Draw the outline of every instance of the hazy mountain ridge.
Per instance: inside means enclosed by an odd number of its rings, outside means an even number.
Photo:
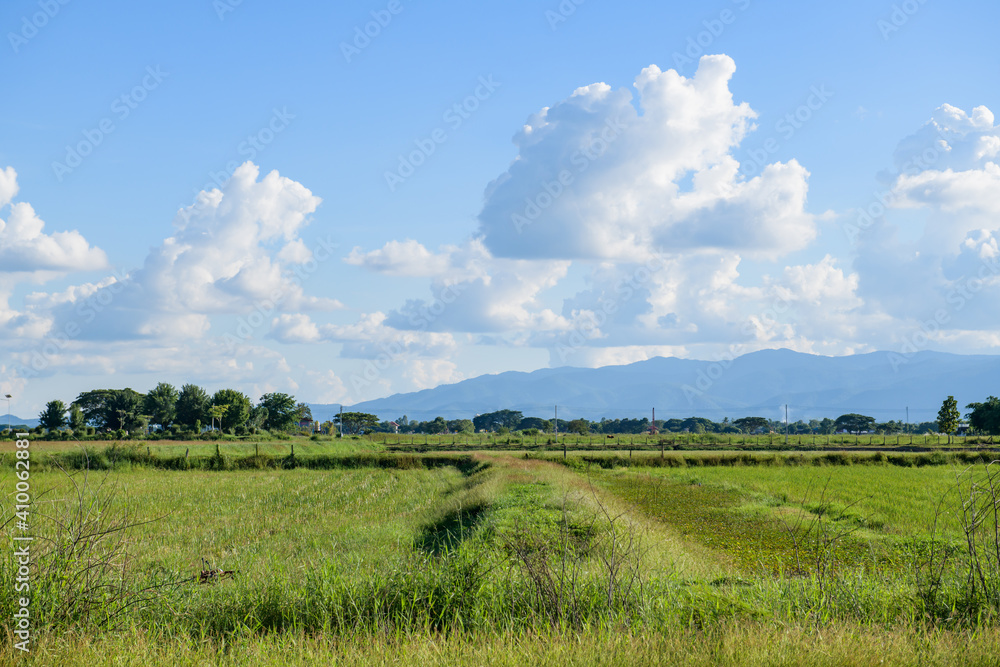
[[[851,411],[868,414],[880,421],[905,420],[908,406],[910,422],[933,421],[944,398],[954,394],[963,412],[966,404],[1000,393],[1000,356],[952,354],[924,351],[906,357],[890,351],[840,357],[827,357],[784,350],[762,350],[730,360],[708,361],[659,357],[626,365],[592,369],[568,367],[541,369],[530,373],[514,371],[481,376],[450,385],[363,402],[344,409],[374,413],[387,420],[406,415],[412,419],[463,418],[504,408],[520,410],[527,416],[551,417],[557,404],[560,418],[584,417],[590,419],[649,416],[655,406],[658,419],[697,416],[718,420],[754,415],[783,420],[786,403],[791,420],[832,417]],[[340,408],[336,405],[312,404],[315,418],[327,420]]]

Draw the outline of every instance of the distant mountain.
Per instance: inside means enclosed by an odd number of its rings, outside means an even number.
[[[36,427],[39,423],[39,419],[25,419],[12,414],[10,417],[10,425],[13,426],[24,425],[30,428]],[[5,413],[0,416],[0,429],[6,429],[8,425],[8,415]]]
[[[909,422],[934,421],[944,398],[954,394],[963,413],[965,405],[1000,393],[1000,356],[968,356],[925,351],[905,356],[891,351],[833,358],[782,350],[757,351],[732,360],[715,362],[660,357],[627,365],[592,369],[565,367],[487,375],[452,384],[360,403],[344,409],[373,413],[386,420],[403,416],[424,421],[440,415],[448,419],[464,418],[501,409],[521,410],[525,415],[551,418],[557,405],[560,419],[583,418],[591,419],[648,416],[655,407],[657,419],[698,416],[717,420],[755,415],[782,420],[787,403],[790,420],[835,417],[852,411],[869,415],[880,421],[906,420],[909,407]],[[340,406],[313,404],[313,415],[319,420],[329,419]]]

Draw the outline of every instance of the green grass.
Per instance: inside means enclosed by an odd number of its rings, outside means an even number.
[[[709,630],[680,628],[654,633],[625,630],[566,634],[545,632],[442,637],[425,635],[361,636],[347,642],[328,635],[289,634],[194,640],[139,631],[117,636],[74,635],[46,638],[37,650],[38,664],[56,664],[66,667],[99,667],[126,664],[159,665],[183,665],[270,666],[332,664],[348,666],[379,665],[430,667],[449,665],[579,665],[583,666],[680,665],[702,666],[729,665],[857,665],[984,666],[997,664],[996,649],[1000,636],[996,629],[956,631],[905,626],[891,629],[832,624],[820,629],[807,623],[793,625],[758,623],[726,623]]]
[[[873,531],[899,536],[927,534],[934,528],[937,515],[937,532],[950,539],[960,537],[959,515],[956,511],[957,483],[967,466],[942,465],[921,467],[873,466],[831,466],[796,468],[765,466],[700,467],[696,468],[644,470],[642,474],[684,485],[701,484],[747,496],[747,501],[768,505],[804,504],[812,509],[822,502],[834,513],[844,512]],[[938,506],[944,497],[945,501],[938,514]]]
[[[919,595],[912,544],[927,544],[936,504],[962,466],[940,465],[698,465],[622,468],[496,453],[448,456],[332,451],[334,444],[320,442],[299,467],[232,469],[242,454],[222,451],[230,470],[164,470],[138,460],[102,471],[70,471],[75,482],[117,490],[117,499],[101,508],[105,518],[126,507],[138,525],[129,531],[130,559],[122,561],[124,578],[137,585],[196,577],[205,558],[216,567],[239,570],[236,578],[205,586],[192,581],[162,589],[162,596],[125,612],[119,631],[108,633],[92,618],[58,616],[54,611],[64,579],[41,586],[37,631],[39,664],[108,664],[113,660],[146,664],[295,664],[313,661],[404,664],[679,664],[871,664],[877,658],[900,664],[990,664],[1000,600],[969,599],[958,569],[949,570],[935,596]],[[806,525],[821,513],[829,530],[850,532],[830,557],[833,567],[794,572],[796,546],[782,523],[802,517]],[[73,504],[73,483],[50,462],[75,453],[65,450],[31,475],[32,493],[41,495],[36,512],[64,517]],[[0,560],[0,614],[12,613],[10,559]],[[953,515],[940,523],[945,539],[955,541],[960,528]],[[0,661],[12,659],[11,636],[0,635]],[[10,464],[0,468],[0,489],[14,489]],[[260,456],[279,461],[288,457],[275,449]],[[53,529],[36,517],[37,530]],[[0,523],[11,517],[7,502]]]

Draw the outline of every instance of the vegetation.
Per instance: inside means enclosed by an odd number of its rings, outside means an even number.
[[[979,403],[971,403],[966,407],[972,411],[968,416],[970,425],[975,432],[993,435],[1000,435],[1000,399],[990,395],[985,402]]]
[[[874,430],[875,418],[854,413],[850,413],[838,417],[834,425],[837,430],[844,430],[850,433],[858,434]]]
[[[67,409],[64,403],[58,400],[54,400],[47,403],[44,411],[40,414],[39,421],[41,427],[48,430],[54,430],[62,428],[67,422],[66,415]]]
[[[825,654],[845,663],[931,661],[989,664],[994,657],[1000,599],[993,583],[1000,574],[989,553],[996,472],[974,454],[944,456],[911,466],[870,452],[837,466],[795,463],[804,455],[758,454],[761,465],[727,465],[719,454],[679,467],[632,466],[627,458],[596,466],[578,453],[566,461],[483,454],[443,457],[385,454],[370,440],[344,438],[294,445],[267,441],[261,446],[207,444],[190,458],[133,445],[33,455],[31,485],[37,491],[33,525],[39,546],[35,595],[36,661],[66,664],[213,662],[288,664],[333,661],[361,664],[400,652],[397,662],[439,664],[526,661],[612,664],[801,662],[805,655]],[[199,573],[209,567],[238,571],[232,579],[199,585]],[[10,558],[0,562],[0,589],[9,591],[14,577]],[[14,658],[10,637],[0,640],[0,660]],[[3,483],[10,484],[13,458],[3,455]],[[0,614],[12,614],[12,599],[0,595]],[[167,461],[186,460],[190,467],[163,471]],[[0,522],[10,531],[10,509],[5,507]],[[926,454],[898,455],[916,462]]]
[[[371,414],[354,412],[347,412],[333,416],[333,423],[342,427],[344,433],[349,434],[360,433],[373,430],[378,425],[378,420],[377,416]]]
[[[289,437],[309,414],[290,394],[266,393],[255,406],[247,395],[225,388],[210,397],[198,387],[161,384],[144,396],[130,389],[83,392],[69,408],[58,400],[48,403],[30,461],[32,554],[31,597],[36,663],[62,664],[215,662],[287,664],[336,661],[363,664],[403,650],[398,663],[576,662],[590,664],[801,662],[812,653],[855,665],[883,662],[993,663],[1000,625],[1000,469],[989,449],[1000,426],[1000,398],[968,405],[973,436],[885,434],[871,417],[854,413],[797,428],[755,416],[718,424],[699,418],[664,421],[660,434],[647,420],[548,421],[507,410],[464,420],[383,423],[374,415],[349,411],[334,420],[346,437]],[[13,615],[16,563],[0,558],[0,615]],[[0,443],[0,483],[14,489],[16,461],[14,443]],[[934,426],[949,433],[958,427],[958,405],[948,396]],[[0,512],[0,531],[12,538],[18,517],[9,503]],[[0,634],[0,662],[17,658],[11,632]],[[127,429],[144,430],[150,421],[160,429],[129,442]],[[108,440],[81,447],[65,428],[75,436]],[[202,424],[217,420],[222,430],[200,433]]]

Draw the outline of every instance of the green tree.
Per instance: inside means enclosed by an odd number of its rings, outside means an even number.
[[[519,422],[517,429],[519,430],[536,429],[540,432],[552,432],[552,425],[550,421],[535,417],[525,417]]]
[[[301,421],[306,420],[312,421],[313,419],[311,408],[308,404],[300,402],[296,406],[296,417],[297,421]]]
[[[143,395],[129,388],[119,390],[113,389],[101,389],[80,393],[75,402],[82,411],[86,421],[97,428],[108,431],[139,429],[145,424],[142,415]]]
[[[761,417],[745,417],[734,420],[733,425],[743,433],[753,433],[759,431],[770,431],[770,423],[768,419]]]
[[[263,427],[270,431],[288,431],[294,427],[298,419],[299,414],[297,405],[294,397],[284,393],[269,393],[261,396],[259,406],[267,410],[266,418],[263,423]]]
[[[251,399],[235,389],[221,389],[212,396],[212,407],[226,407],[220,418],[220,427],[225,431],[244,425],[249,420],[251,407]]]
[[[67,409],[64,403],[60,400],[54,400],[48,402],[39,417],[39,425],[43,428],[52,431],[62,428],[66,423],[66,413]]]
[[[948,435],[948,442],[951,443],[951,434],[957,429],[961,415],[958,409],[957,402],[954,396],[950,395],[944,400],[937,416],[937,422],[940,430]]]
[[[156,424],[165,430],[173,423],[176,416],[176,404],[179,396],[177,390],[170,384],[161,382],[145,396],[143,407],[145,414],[149,415],[151,423]]]
[[[212,403],[207,393],[200,387],[193,384],[185,384],[182,388],[176,402],[175,411],[175,421],[179,424],[197,430],[201,424],[210,420],[209,408]]]
[[[71,403],[69,410],[69,426],[75,433],[81,430],[87,425],[82,411],[76,403]]]
[[[342,424],[343,431],[348,434],[361,433],[367,430],[374,430],[378,425],[379,421],[377,416],[369,413],[349,412],[344,412],[341,419],[341,414],[336,414],[333,419],[333,423],[338,425]]]
[[[254,429],[258,429],[265,428],[269,415],[269,410],[264,406],[259,404],[251,409],[251,411],[248,426]]]
[[[216,430],[216,423],[218,420],[221,429],[222,418],[226,415],[228,409],[228,405],[211,405],[208,410],[211,421],[211,429]]]
[[[966,407],[972,411],[967,415],[970,426],[978,433],[993,435],[1000,435],[1000,399],[994,396],[989,396],[985,402],[979,403],[970,403]]]
[[[440,434],[445,433],[448,429],[447,423],[442,416],[437,416],[434,420],[427,423],[426,428],[426,432],[430,434]]]
[[[499,411],[477,415],[473,420],[475,430],[479,430],[496,431],[500,428],[504,427],[510,430],[517,429],[523,418],[523,414],[519,411],[509,410],[504,409]]]
[[[858,435],[863,431],[870,431],[874,429],[875,419],[871,417],[854,413],[851,413],[839,416],[834,424],[835,430],[844,429],[851,433]]]
[[[576,419],[569,422],[568,427],[568,432],[577,434],[582,436],[590,434],[590,425],[587,419]]]
[[[472,421],[468,419],[459,419],[457,420],[448,420],[447,425],[448,430],[452,433],[459,433],[468,434],[474,432],[474,426]]]

